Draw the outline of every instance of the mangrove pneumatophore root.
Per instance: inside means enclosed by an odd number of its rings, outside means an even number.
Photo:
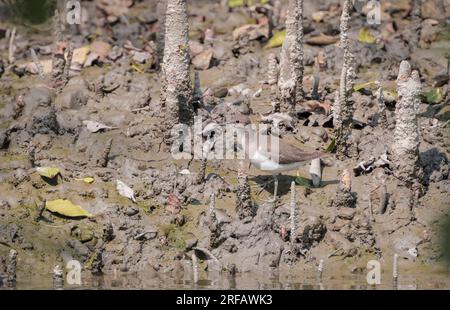
[[[273,85],[277,84],[278,80],[278,62],[275,53],[271,53],[268,55],[267,62],[267,82],[269,85]]]
[[[280,70],[278,80],[278,95],[280,102],[282,112],[295,113],[297,88],[299,88],[299,93],[302,93],[303,71],[303,45],[302,47],[303,36],[299,30],[303,31],[303,26],[299,27],[299,22],[302,22],[302,18],[300,18],[303,8],[303,0],[289,0],[289,11],[286,22],[286,36],[283,42],[280,54]]]
[[[198,283],[198,264],[197,257],[194,251],[191,256],[192,264],[193,278],[194,284]]]
[[[68,44],[67,53],[67,59],[65,63],[63,79],[62,86],[60,87],[64,87],[68,82],[70,78],[70,70],[73,57],[73,51],[74,53],[73,47],[71,43]]]
[[[386,211],[388,204],[389,197],[388,195],[386,183],[385,179],[384,178],[381,182],[379,190],[379,200],[380,198],[379,207],[379,212],[380,214],[384,214]]]
[[[297,220],[297,210],[296,195],[295,184],[294,180],[291,184],[291,188],[290,209],[290,230],[291,228],[290,236],[290,240],[291,246],[294,246],[297,235],[296,237],[297,224],[296,226]]]
[[[253,216],[253,204],[251,198],[251,191],[249,183],[248,176],[246,173],[242,162],[238,168],[238,172],[237,179],[238,183],[236,193],[236,212],[239,218],[239,219],[243,219],[249,216]]]
[[[384,129],[386,129],[388,125],[387,121],[386,108],[385,102],[384,100],[382,87],[380,82],[376,81],[377,90],[376,95],[378,106],[378,124]]]
[[[411,188],[422,179],[423,173],[422,169],[419,163],[419,137],[418,118],[420,101],[421,85],[419,74],[416,70],[412,71],[408,61],[402,61],[400,65],[397,81],[397,91],[399,99],[396,105],[395,115],[396,123],[394,133],[394,139],[392,148],[394,175],[399,179],[404,182],[407,187]]]
[[[267,83],[269,84],[270,88],[270,97],[272,108],[272,113],[280,112],[280,103],[279,99],[277,95],[277,90],[278,76],[279,70],[278,61],[275,54],[274,53],[270,53],[267,60],[268,64],[267,79]]]
[[[13,287],[16,285],[17,277],[17,256],[18,254],[16,250],[12,249],[11,249],[9,253],[9,259],[7,267],[7,284],[9,287]]]
[[[53,277],[52,275],[53,280],[53,284],[55,289],[62,289],[64,285],[64,277],[62,268],[58,265],[56,265],[53,270]]]
[[[412,32],[408,42],[411,52],[419,47],[420,38],[421,36],[422,22],[421,12],[422,4],[422,0],[413,0],[412,3],[412,7],[410,15],[411,15],[411,27],[410,31]]]
[[[208,227],[210,232],[209,244],[210,248],[215,248],[219,245],[220,235],[221,233],[219,225],[216,214],[216,206],[215,208],[216,200],[214,192],[211,196],[207,216]]]
[[[393,278],[394,286],[398,285],[397,284],[399,275],[398,270],[398,255],[399,254],[395,253],[393,259]]]
[[[352,125],[354,109],[354,105],[352,101],[352,94],[355,80],[354,61],[354,56],[351,50],[350,41],[348,37],[349,27],[350,13],[352,9],[352,0],[345,0],[341,17],[340,26],[341,33],[340,36],[340,45],[343,50],[343,65],[340,80],[339,95],[338,100],[335,101],[334,112],[334,123],[336,139],[336,150],[338,158],[344,159],[348,157],[352,157],[356,155],[356,147],[352,140]]]
[[[10,64],[14,63],[15,59],[14,55],[15,53],[16,48],[15,44],[16,28],[14,27],[11,31],[10,33],[9,40],[8,56],[8,60],[9,64]]]
[[[323,273],[324,269],[324,260],[322,259],[320,259],[319,264],[317,270],[319,280],[323,279],[322,278]]]
[[[167,0],[167,7],[165,21],[165,34],[164,53],[162,69],[162,87],[161,91],[162,115],[164,118],[163,129],[166,133],[165,142],[169,141],[170,130],[177,124],[182,123],[188,124],[192,123],[193,110],[192,107],[192,90],[190,76],[189,40],[188,35],[189,29],[187,7],[186,0]]]
[[[303,46],[304,42],[304,38],[303,15],[303,0],[297,0],[297,4],[296,8],[297,12],[296,15],[298,19],[297,24],[298,29],[297,33],[296,54],[298,58],[296,64],[298,65],[295,67],[296,75],[295,73],[296,79],[296,100],[298,101],[304,98],[303,82],[304,72],[304,50]]]
[[[42,199],[40,199],[36,204],[37,213],[35,219],[36,222],[38,222],[42,219],[43,215],[44,210],[45,212],[45,207],[46,201]]]
[[[202,159],[199,171],[196,178],[196,184],[198,184],[199,185],[204,183],[205,178],[206,174],[207,162],[207,157],[206,157]]]
[[[64,74],[66,65],[65,54],[67,47],[67,42],[65,42],[63,34],[63,24],[61,20],[61,16],[59,11],[55,9],[55,14],[53,18],[53,32],[54,40],[55,44],[52,56],[52,73],[51,77],[53,85],[59,88],[63,83]]]
[[[102,238],[104,242],[108,242],[114,239],[114,228],[111,222],[112,221],[106,220],[108,221],[104,222],[102,229],[103,231]]]
[[[98,160],[98,166],[101,167],[107,167],[107,166],[109,159],[109,155],[111,150],[112,144],[112,138],[110,138],[106,143],[105,148],[104,148],[102,153]]]
[[[352,192],[351,191],[351,177],[350,172],[346,169],[345,169],[342,174],[341,180],[337,190],[336,194],[331,203],[331,206],[339,208],[343,207],[347,207],[351,208],[355,207],[356,202],[356,198]]]
[[[167,0],[159,0],[157,5],[158,19],[159,30],[156,35],[157,57],[158,57],[157,61],[157,65],[160,66],[162,62],[164,54],[165,42],[165,16],[167,8]]]

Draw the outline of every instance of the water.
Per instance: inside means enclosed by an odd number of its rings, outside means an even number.
[[[282,277],[276,273],[261,275],[247,273],[234,276],[222,274],[200,274],[198,282],[194,283],[191,273],[177,276],[154,273],[131,273],[115,275],[107,274],[100,276],[92,276],[88,274],[82,278],[82,285],[65,285],[64,289],[105,289],[109,290],[120,289],[144,289],[148,290],[157,289],[239,289],[244,290],[248,289],[265,290],[335,290],[339,289],[352,290],[392,289],[409,290],[423,289],[427,290],[438,289],[450,289],[450,276],[448,272],[420,272],[400,275],[396,287],[388,274],[382,274],[381,284],[374,286],[366,283],[366,274],[333,275],[325,273],[321,280],[314,276],[298,277]],[[36,277],[29,279],[21,279],[19,274],[16,289],[53,289],[53,282],[50,275],[44,278]],[[1,289],[10,289],[3,286]]]

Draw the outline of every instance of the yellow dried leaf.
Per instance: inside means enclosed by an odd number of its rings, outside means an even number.
[[[81,207],[72,203],[71,201],[63,199],[58,199],[51,201],[47,201],[45,206],[47,210],[64,216],[71,217],[92,217],[92,214],[88,212]]]
[[[43,177],[45,177],[49,179],[52,179],[57,176],[60,172],[59,168],[55,167],[39,167],[35,170]]]
[[[376,81],[369,81],[369,82],[357,84],[355,84],[354,89],[355,92],[361,91],[363,89],[370,88],[368,89],[374,88],[372,87],[376,85],[375,82]]]
[[[245,5],[246,5],[250,6],[254,4],[254,1],[252,0],[228,0],[228,6],[231,8],[241,7]],[[255,1],[255,3],[259,3],[258,2],[263,5],[268,3],[270,1],[266,0],[258,0],[260,1]]]
[[[266,49],[278,47],[282,45],[284,40],[286,36],[286,31],[284,30],[279,32],[278,32],[273,35],[265,46],[264,48]]]
[[[228,5],[230,8],[241,7],[239,6],[244,6],[244,0],[228,0]]]
[[[87,59],[87,57],[90,51],[90,46],[84,46],[74,50],[72,58],[72,62],[76,63],[81,64],[81,65],[85,63]]]
[[[92,184],[94,181],[95,180],[91,177],[85,177],[84,179],[83,177],[83,182],[84,182],[88,184]]]
[[[364,27],[360,29],[358,36],[358,40],[363,43],[365,43],[372,44],[376,42],[376,38],[375,38],[367,27]]]

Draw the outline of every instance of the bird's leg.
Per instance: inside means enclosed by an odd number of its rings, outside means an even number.
[[[275,181],[273,180],[275,179],[271,179],[267,181],[260,185],[256,185],[259,187],[260,187],[260,189],[257,193],[258,197],[264,189],[270,184]]]
[[[260,199],[260,200],[265,202],[272,203],[276,202],[277,198],[278,186],[278,177],[275,175],[274,175],[272,180],[267,182],[267,184],[273,182],[274,182],[274,195],[272,199],[268,200]],[[261,189],[258,195],[263,191]]]
[[[277,199],[278,183],[278,176],[274,175],[274,194],[273,201],[274,203]]]

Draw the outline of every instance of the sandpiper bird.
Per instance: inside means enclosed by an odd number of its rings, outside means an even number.
[[[272,172],[274,185],[274,197],[270,202],[276,201],[278,188],[278,179],[277,175],[282,174],[279,172],[297,170],[302,166],[314,159],[325,157],[331,155],[320,151],[307,152],[293,145],[284,142],[278,139],[276,143],[272,144],[272,140],[273,136],[267,135],[267,143],[258,143],[255,130],[252,126],[245,126],[251,124],[250,117],[243,115],[236,117],[235,122],[244,125],[239,127],[240,132],[237,143],[239,148],[244,150],[251,163],[259,170]]]

